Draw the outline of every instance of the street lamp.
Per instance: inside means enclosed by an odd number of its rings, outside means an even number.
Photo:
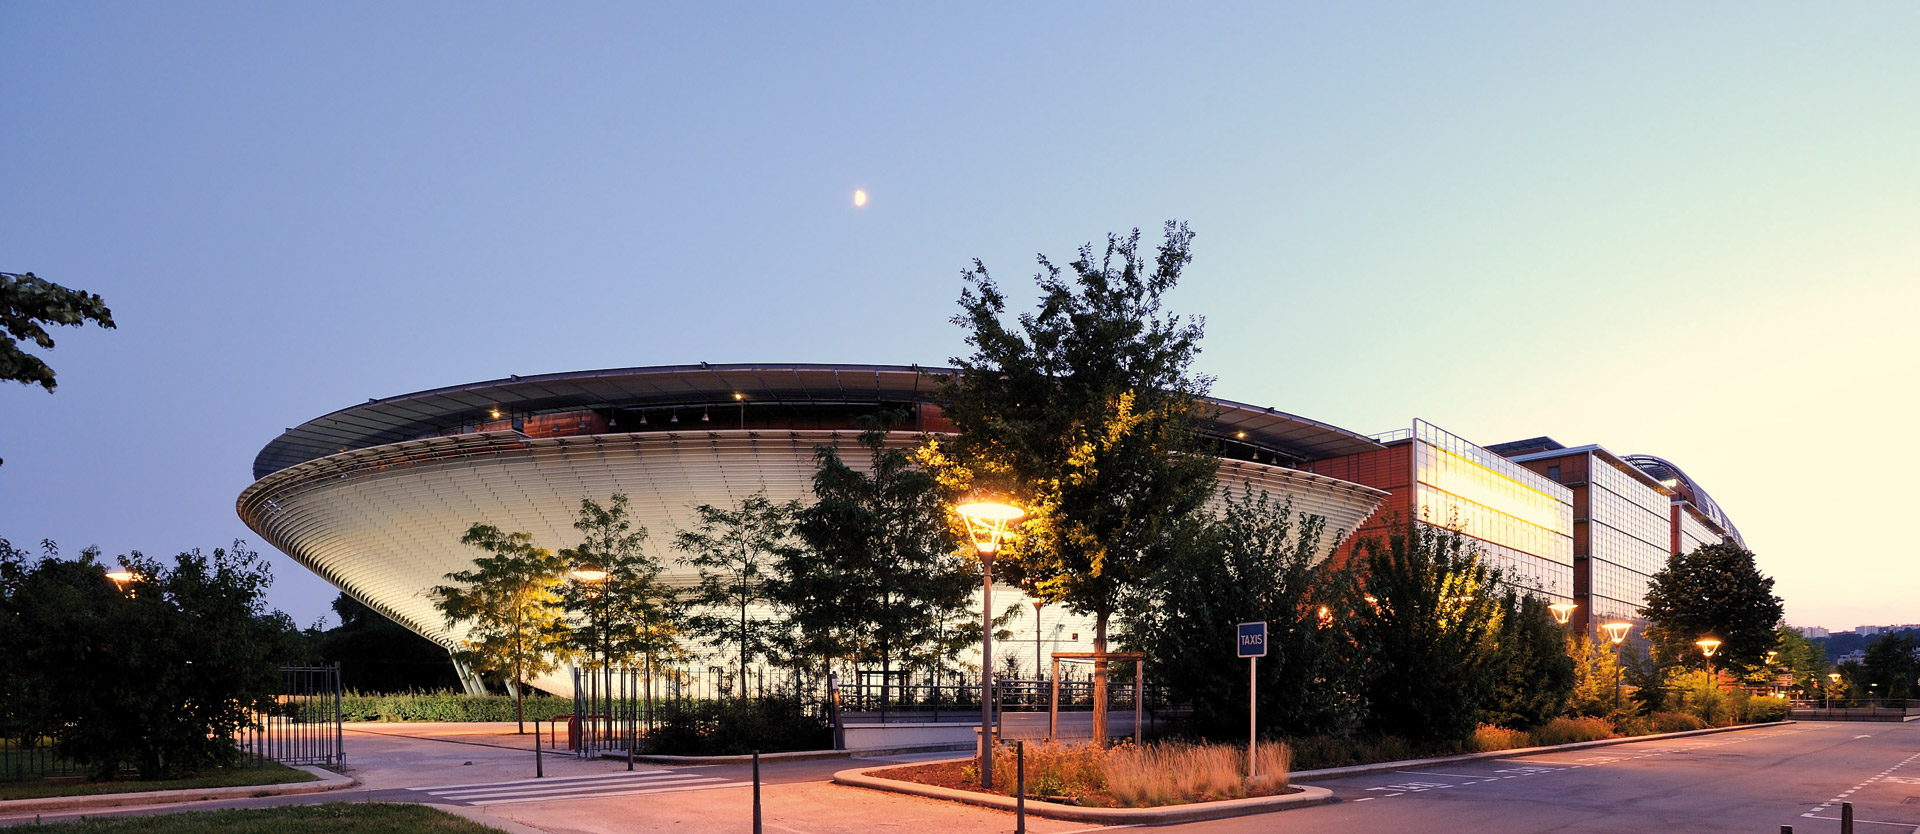
[[[975,545],[983,566],[983,619],[981,681],[980,773],[982,788],[992,790],[992,700],[990,696],[992,668],[991,646],[992,638],[991,605],[992,570],[994,558],[1008,534],[1008,525],[1026,515],[1023,509],[1007,504],[982,500],[959,505],[954,510],[965,520],[971,539]]]
[[[1712,686],[1717,692],[1717,677],[1714,672],[1712,658],[1722,644],[1721,640],[1711,637],[1706,637],[1696,641],[1707,661],[1707,667],[1709,674],[1709,679]]]
[[[573,580],[588,588],[588,595],[595,605],[589,606],[589,615],[594,633],[600,644],[600,665],[607,676],[605,693],[609,695],[609,716],[611,712],[611,676],[606,659],[610,653],[603,622],[606,584],[610,576],[609,572],[598,566],[586,565],[569,570],[569,575]],[[589,699],[593,696],[592,689],[598,689],[600,681],[590,673]],[[581,716],[582,720],[591,722],[592,709],[589,705],[588,716]],[[589,652],[589,671],[592,672],[593,656],[591,646]]]
[[[1616,692],[1615,707],[1617,713],[1620,707],[1623,671],[1620,661],[1620,646],[1628,635],[1632,627],[1631,622],[1621,621],[1613,621],[1601,625],[1614,647],[1616,666]]]
[[[1568,624],[1572,613],[1579,607],[1576,603],[1562,602],[1552,604],[1548,606],[1551,611],[1556,622],[1562,625]]]
[[[1831,700],[1832,690],[1837,687],[1841,679],[1841,674],[1837,672],[1827,674],[1830,684],[1827,690],[1827,707],[1831,710]]]
[[[1035,676],[1036,680],[1040,680],[1042,676],[1042,654],[1041,611],[1043,604],[1042,600],[1036,598],[1031,600],[1035,613],[1034,625],[1035,629],[1036,657]]]

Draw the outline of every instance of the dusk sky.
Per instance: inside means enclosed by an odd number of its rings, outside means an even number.
[[[0,3],[0,267],[103,294],[120,328],[56,331],[59,391],[0,385],[0,538],[161,555],[245,538],[269,552],[233,511],[259,449],[286,427],[371,398],[536,372],[703,362],[943,363],[965,349],[952,316],[963,269],[977,256],[1025,300],[1037,252],[1066,262],[1079,244],[1175,218],[1192,224],[1197,256],[1169,306],[1207,318],[1199,371],[1218,377],[1212,392],[1371,434],[1424,419],[1482,445],[1538,435],[1671,459],[1707,487],[1740,528],[1797,626],[1920,623],[1912,502],[1920,280],[1920,4],[952,4]],[[271,602],[305,625],[327,613],[333,588],[277,552]]]

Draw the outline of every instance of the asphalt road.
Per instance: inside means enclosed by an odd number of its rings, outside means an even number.
[[[1334,790],[1338,803],[1276,814],[1180,825],[1167,830],[1213,834],[1289,831],[1364,832],[1570,832],[1674,834],[1704,832],[1774,834],[1790,824],[1796,833],[1839,831],[1840,802],[1851,801],[1860,834],[1909,834],[1920,828],[1920,722],[1904,723],[1803,723],[1685,739],[1641,742],[1586,750],[1499,759],[1311,782]]]
[[[1654,740],[1579,751],[1510,757],[1329,780],[1302,780],[1334,791],[1337,803],[1291,811],[1167,827],[1169,831],[1239,834],[1243,832],[1488,832],[1773,833],[1790,824],[1798,834],[1839,831],[1840,801],[1852,801],[1860,834],[1905,834],[1920,831],[1920,722],[1905,723],[1802,723],[1684,739]],[[517,823],[544,831],[746,832],[749,828],[751,769],[735,765],[676,768],[640,765],[630,774],[620,762],[549,758],[546,779],[531,779],[530,750],[515,748],[520,739],[430,740],[363,733],[349,740],[349,758],[367,786],[330,794],[233,800],[157,808],[121,808],[45,814],[46,819],[365,799],[432,803],[491,822]],[[1012,831],[1010,813],[826,784],[833,770],[881,761],[835,760],[762,765],[768,831],[780,834],[887,831],[927,834]],[[1101,831],[1101,826],[1030,819],[1035,834]],[[32,820],[1,818],[0,825]]]

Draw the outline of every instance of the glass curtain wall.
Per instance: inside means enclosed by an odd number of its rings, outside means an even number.
[[[1413,501],[1424,522],[1455,528],[1477,540],[1489,559],[1520,585],[1557,600],[1571,600],[1573,589],[1573,515],[1571,491],[1505,458],[1418,419],[1413,423],[1415,492]]]
[[[1670,498],[1623,471],[1602,455],[1592,454],[1589,461],[1589,571],[1591,616],[1606,619],[1636,617],[1645,597],[1649,576],[1665,566],[1670,539]]]

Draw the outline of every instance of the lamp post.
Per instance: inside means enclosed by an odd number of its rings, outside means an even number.
[[[1827,689],[1827,708],[1831,710],[1831,700],[1832,690],[1837,687],[1841,679],[1841,675],[1837,672],[1827,674],[1830,683]]]
[[[1042,647],[1041,610],[1044,602],[1037,598],[1031,600],[1035,613],[1035,635],[1036,663],[1035,672],[1036,680],[1040,679],[1042,674]]]
[[[1712,659],[1718,649],[1722,644],[1721,640],[1711,637],[1705,637],[1696,641],[1707,661],[1710,685],[1717,691],[1717,678],[1715,674]]]
[[[964,519],[983,566],[983,617],[981,681],[980,775],[982,788],[992,790],[992,756],[993,752],[991,683],[992,669],[991,645],[992,641],[991,595],[993,562],[1003,539],[1007,537],[1009,524],[1023,517],[1026,511],[1012,505],[982,500],[956,506],[955,511]]]
[[[1548,606],[1551,611],[1556,622],[1562,625],[1569,624],[1572,613],[1579,607],[1576,603],[1562,602],[1552,604]]]
[[[1623,621],[1611,621],[1600,626],[1606,633],[1614,648],[1616,667],[1616,689],[1615,708],[1617,713],[1620,708],[1622,681],[1622,667],[1620,661],[1620,646],[1626,638],[1632,627],[1631,623]]]
[[[609,575],[608,571],[596,566],[586,565],[570,570],[569,574],[572,579],[586,587],[593,604],[589,606],[589,616],[594,634],[599,645],[602,671],[609,675],[607,690],[611,690],[610,672],[605,661],[609,652],[602,616],[605,603],[605,590]],[[598,688],[599,680],[590,674],[589,679],[595,685],[590,688],[589,697],[593,688]],[[589,646],[589,671],[593,666],[593,652]],[[591,721],[590,716],[582,716],[582,720]],[[612,705],[609,701],[609,714]],[[588,713],[593,712],[589,705]]]

